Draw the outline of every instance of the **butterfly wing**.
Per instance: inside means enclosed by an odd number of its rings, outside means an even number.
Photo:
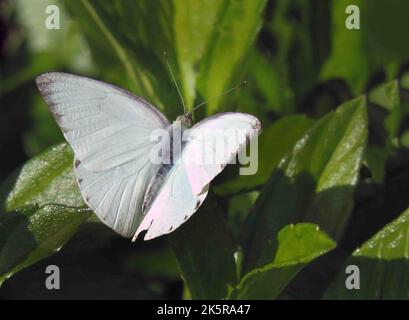
[[[149,230],[143,239],[148,240],[173,231],[186,221],[200,206],[207,196],[209,184],[237,154],[245,148],[246,142],[259,132],[261,125],[258,119],[253,116],[242,113],[221,113],[203,120],[190,129],[185,131],[186,143],[182,150],[182,161],[171,169],[163,185],[148,211],[143,221],[135,232],[134,241],[143,230]],[[222,150],[213,145],[217,141],[226,141]],[[243,133],[237,135],[235,140],[228,137],[235,131]],[[213,155],[207,159],[217,159],[217,161],[202,161],[206,157],[206,153]]]
[[[188,143],[183,153],[183,157],[187,163],[187,175],[189,182],[194,194],[199,194],[205,186],[209,184],[224,168],[227,164],[232,162],[236,157],[245,147],[248,141],[258,135],[261,129],[261,123],[257,118],[249,114],[234,112],[228,112],[224,113],[220,113],[203,120],[186,132],[186,140],[194,143]]]
[[[165,116],[145,101],[118,87],[92,79],[64,73],[45,73],[36,78],[36,82],[39,89],[67,140],[75,152],[75,171],[78,183],[83,197],[88,206],[93,210],[102,221],[123,236],[130,237],[135,231],[142,218],[141,209],[144,194],[150,180],[158,170],[158,166],[151,163],[149,154],[155,143],[150,140],[151,130],[168,127],[169,123]]]

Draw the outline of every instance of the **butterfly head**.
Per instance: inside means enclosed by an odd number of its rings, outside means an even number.
[[[193,117],[191,112],[188,112],[182,115],[177,117],[176,121],[180,121],[182,126],[183,127],[187,128],[191,128],[193,124]]]

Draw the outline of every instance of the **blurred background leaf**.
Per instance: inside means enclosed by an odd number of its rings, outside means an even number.
[[[199,65],[210,45],[211,39],[215,31],[215,27],[218,23],[217,20],[221,14],[220,12],[224,6],[224,1],[220,0],[212,1],[200,1],[190,0],[182,2],[174,0],[175,11],[173,24],[175,35],[175,42],[178,61],[182,81],[183,95],[185,97],[187,107],[191,110],[196,97],[196,89],[197,79],[200,72]]]
[[[170,44],[173,38],[171,23],[172,7],[170,1],[145,1],[129,2],[116,0],[108,2],[82,0],[80,1],[65,1],[64,3],[68,10],[78,23],[90,45],[94,61],[100,66],[99,73],[106,81],[115,83],[143,97],[163,111],[166,105],[169,114],[175,106],[177,94],[173,88],[163,60],[162,52],[174,49]],[[173,50],[169,55],[174,58]]]
[[[264,0],[256,0],[254,1],[224,1],[219,11],[217,20],[215,22],[213,31],[209,45],[201,63],[201,72],[199,78],[199,90],[205,98],[210,99],[207,108],[209,115],[219,109],[219,99],[212,99],[228,88],[228,84],[231,83],[238,71],[237,69],[243,61],[244,56],[248,51],[262,23],[262,14],[266,1]]]
[[[369,106],[371,115],[382,112],[387,114],[377,122],[373,121],[373,127],[371,131],[373,133],[370,137],[368,146],[365,152],[365,163],[371,172],[373,181],[379,184],[383,183],[386,162],[389,156],[393,155],[398,146],[398,135],[402,120],[404,116],[400,101],[398,82],[395,80],[376,87],[369,92],[369,100],[373,105]],[[379,110],[380,106],[383,110]]]
[[[409,52],[409,44],[403,40],[402,36],[408,36],[409,22],[408,18],[409,4],[398,0],[388,1],[387,10],[384,1],[342,0],[332,2],[332,37],[333,41],[331,54],[323,67],[321,75],[322,79],[337,77],[345,79],[354,93],[358,94],[363,91],[372,73],[382,68],[390,81],[397,76],[398,66],[407,60],[407,56],[405,52]],[[360,30],[348,30],[345,26],[346,15],[344,10],[350,5],[355,5],[359,7],[360,15]]]

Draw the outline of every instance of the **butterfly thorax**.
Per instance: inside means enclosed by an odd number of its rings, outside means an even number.
[[[182,127],[187,128],[191,128],[193,124],[193,117],[191,112],[188,112],[184,114],[180,116],[179,115],[175,121],[175,122],[179,121],[180,122]]]

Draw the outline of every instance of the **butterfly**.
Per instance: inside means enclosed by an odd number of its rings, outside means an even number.
[[[98,216],[100,220],[122,236],[135,240],[142,231],[147,231],[143,240],[148,240],[172,232],[191,217],[199,208],[207,196],[209,184],[240,151],[246,148],[246,143],[260,132],[261,124],[257,118],[249,114],[232,112],[220,113],[209,117],[192,126],[192,113],[188,112],[179,117],[171,124],[161,112],[144,100],[116,86],[86,77],[60,72],[49,72],[36,77],[36,83],[40,92],[59,126],[65,138],[74,151],[74,172],[82,196],[87,206]],[[220,141],[227,129],[238,129],[245,133],[234,141],[227,144],[219,162],[185,163],[176,159],[193,159],[216,152],[212,146],[205,151],[199,146],[204,137],[212,137]],[[172,143],[153,141],[151,134],[155,129],[170,133],[170,142],[175,139],[176,131],[188,138],[182,143],[179,153],[174,154]],[[164,148],[159,152],[172,154],[170,163],[157,163],[151,160],[152,151],[158,144]]]

